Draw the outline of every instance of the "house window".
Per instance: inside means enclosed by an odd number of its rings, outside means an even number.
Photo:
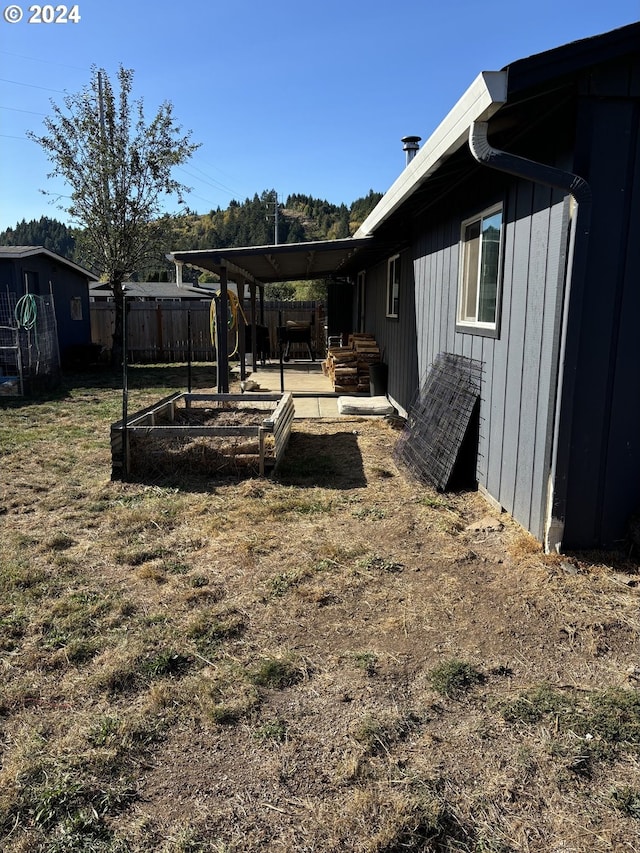
[[[81,321],[83,318],[82,301],[82,297],[72,297],[70,301],[70,309],[71,319],[77,321]]]
[[[386,311],[386,316],[392,318],[397,318],[399,314],[399,299],[400,277],[400,256],[396,255],[388,260],[387,292]]]
[[[479,216],[462,223],[460,277],[457,321],[460,327],[472,327],[477,332],[491,332],[497,329],[500,272],[501,268],[502,205],[488,210]]]

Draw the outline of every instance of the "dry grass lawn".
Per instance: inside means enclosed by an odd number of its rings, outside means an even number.
[[[472,524],[494,513],[477,493],[438,494],[411,480],[391,459],[398,432],[385,421],[353,418],[296,422],[284,465],[272,479],[201,479],[178,469],[173,481],[110,482],[109,424],[120,417],[121,394],[108,376],[78,375],[53,396],[0,403],[0,850],[18,853],[149,851],[412,853],[437,851],[587,853],[640,850],[640,619],[637,563],[618,553],[548,556],[507,516],[492,526]],[[177,368],[132,369],[131,411],[185,386]],[[212,387],[210,370],[199,367],[195,387]]]

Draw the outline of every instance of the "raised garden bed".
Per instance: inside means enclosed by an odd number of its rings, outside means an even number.
[[[281,459],[289,439],[295,406],[290,392],[282,394],[223,394],[177,393],[127,417],[125,427],[122,420],[111,425],[112,479],[159,479],[189,476],[211,477],[225,475],[245,476],[264,475],[275,468]]]

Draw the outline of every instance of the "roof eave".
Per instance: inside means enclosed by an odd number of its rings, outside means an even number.
[[[471,85],[436,129],[355,233],[354,238],[372,235],[380,225],[388,219],[444,161],[467,142],[470,127],[475,122],[489,120],[507,100],[508,75],[506,70],[481,72]]]
[[[99,281],[98,277],[85,268],[68,259],[41,246],[31,246],[27,247],[16,247],[19,251],[4,254],[3,259],[22,259],[36,255],[42,254],[52,259],[57,263],[63,264],[75,270],[81,274],[87,277],[88,280]]]

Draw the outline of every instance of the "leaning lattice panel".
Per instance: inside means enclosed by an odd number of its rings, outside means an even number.
[[[473,411],[480,396],[482,369],[482,363],[455,354],[441,353],[435,360],[427,377],[409,413],[406,425],[393,453],[397,461],[403,464],[419,479],[441,490],[446,489],[472,418]]]

